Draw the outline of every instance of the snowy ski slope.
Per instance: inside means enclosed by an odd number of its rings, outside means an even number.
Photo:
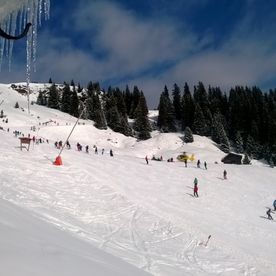
[[[254,161],[252,165],[226,165],[220,162],[224,154],[206,137],[194,136],[195,142],[191,144],[183,144],[180,133],[161,134],[157,132],[152,133],[153,138],[140,142],[109,130],[97,130],[91,121],[81,121],[70,139],[71,149],[65,149],[62,155],[63,166],[56,166],[52,164],[59,152],[54,146],[55,141],[64,140],[69,133],[76,119],[59,111],[31,104],[31,115],[27,113],[26,97],[12,90],[9,85],[0,85],[0,107],[8,119],[8,123],[0,122],[4,130],[0,132],[0,172],[1,178],[0,187],[1,209],[16,210],[32,217],[33,230],[27,223],[22,224],[17,221],[21,216],[14,216],[12,211],[0,216],[0,248],[6,248],[0,251],[0,256],[5,257],[5,262],[0,265],[12,275],[31,275],[21,273],[24,262],[18,262],[18,266],[9,266],[10,262],[16,261],[21,257],[17,254],[18,248],[10,242],[12,232],[5,230],[6,224],[11,225],[17,230],[15,236],[22,238],[25,234],[37,237],[34,244],[28,240],[18,246],[25,248],[43,248],[51,241],[39,242],[53,230],[59,238],[60,230],[66,237],[66,242],[55,237],[56,242],[64,245],[61,256],[77,250],[79,258],[69,260],[78,267],[83,264],[79,259],[87,255],[91,246],[92,257],[101,254],[103,265],[100,269],[91,261],[81,275],[89,275],[89,265],[101,276],[110,262],[108,258],[112,258],[114,266],[121,269],[107,270],[107,275],[125,275],[121,271],[133,271],[129,275],[142,275],[147,272],[156,275],[276,275],[276,223],[266,219],[266,211],[276,197],[276,170],[263,163]],[[162,156],[165,161],[171,157],[175,158],[184,151],[195,156],[196,160],[207,161],[208,170],[196,168],[196,162],[189,162],[187,169],[182,162],[150,161],[148,166],[143,157]],[[51,250],[32,250],[33,257],[42,259],[46,257],[47,266],[51,267],[51,275],[68,275],[65,265],[64,270],[53,261]],[[19,150],[19,139],[13,135],[14,129],[46,141],[44,143],[31,145],[30,151]],[[193,198],[193,181],[196,176],[199,181],[199,198]],[[77,142],[90,147],[89,154],[75,150]],[[34,270],[44,270],[41,261],[33,265]],[[45,85],[35,83],[32,88],[37,91]],[[223,181],[222,174],[225,168],[228,173],[228,179]],[[93,144],[98,147],[98,155],[93,152]],[[14,109],[15,102],[19,103],[20,109]],[[111,148],[115,157],[108,156]],[[41,237],[36,231],[46,232]],[[14,218],[14,222],[6,222],[9,218]],[[152,111],[150,116],[156,116],[156,111]],[[36,131],[31,131],[32,126],[36,127]],[[212,238],[205,244],[210,234]],[[101,154],[102,147],[106,151]]]

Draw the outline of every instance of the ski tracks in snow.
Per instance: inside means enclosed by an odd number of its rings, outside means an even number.
[[[55,170],[51,167],[44,164],[35,164],[36,160],[22,163],[18,168],[6,171],[5,176],[13,181],[3,181],[1,193],[2,197],[17,204],[33,210],[42,218],[65,230],[72,232],[83,239],[88,240],[109,252],[126,260],[131,263],[156,275],[182,275],[186,273],[192,275],[255,275],[255,271],[244,264],[240,264],[233,258],[226,255],[218,248],[201,246],[199,239],[188,230],[174,225],[170,221],[151,213],[141,206],[129,201],[125,195],[113,190],[112,186],[103,185],[100,180],[105,176],[104,170],[99,172],[92,167],[85,166],[81,168],[70,164]],[[39,166],[36,171],[27,169],[29,165]],[[25,182],[27,175],[33,176]],[[13,162],[6,158],[5,162]],[[41,184],[40,178],[44,178]],[[63,178],[62,183],[59,178]]]

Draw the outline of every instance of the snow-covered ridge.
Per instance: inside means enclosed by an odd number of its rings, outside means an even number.
[[[52,164],[59,151],[54,146],[54,141],[65,140],[76,119],[59,111],[32,104],[30,115],[26,111],[27,105],[26,96],[14,91],[9,85],[0,85],[0,102],[8,123],[1,121],[0,126],[5,130],[0,132],[1,147],[0,172],[1,177],[0,198],[7,200],[30,212],[87,243],[118,257],[139,268],[133,275],[139,275],[146,271],[155,275],[276,275],[276,240],[275,223],[266,219],[266,211],[276,197],[276,170],[256,161],[251,166],[225,165],[219,162],[224,155],[207,137],[195,136],[195,143],[183,144],[181,134],[153,132],[150,140],[138,142],[133,138],[109,130],[98,130],[93,126],[93,122],[81,120],[70,139],[71,149],[65,149],[62,155],[63,166],[57,167]],[[207,161],[208,170],[196,168],[195,162],[189,162],[187,169],[182,162],[150,161],[148,166],[143,157],[162,156],[165,161],[170,157],[174,158],[184,151],[195,156],[196,160]],[[19,150],[19,140],[12,135],[14,130],[40,138],[46,142],[32,145],[29,152]],[[199,198],[193,198],[193,181],[196,176],[199,181]],[[76,142],[90,146],[90,153],[76,151]],[[228,180],[223,180],[222,173],[225,168],[228,173]],[[39,92],[45,84],[34,84]],[[94,153],[93,145],[98,146],[98,154]],[[10,261],[17,258],[15,253],[10,255]],[[111,148],[115,157],[108,156]],[[156,111],[152,111],[150,116],[157,116]],[[13,108],[17,101],[20,108]],[[20,265],[12,269],[20,271]],[[3,235],[10,236],[6,230]],[[100,154],[103,147],[105,154]],[[35,125],[35,131],[31,130]],[[52,253],[46,252],[46,256]]]

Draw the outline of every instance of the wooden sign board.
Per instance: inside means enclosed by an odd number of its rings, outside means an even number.
[[[19,137],[20,141],[20,148],[22,151],[22,148],[26,148],[27,150],[28,151],[29,151],[30,145],[32,139],[27,137]]]

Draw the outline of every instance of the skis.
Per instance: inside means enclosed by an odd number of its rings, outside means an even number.
[[[210,239],[211,239],[211,235],[209,235],[205,243],[203,242],[201,242],[197,245],[202,245],[206,247],[207,247],[208,244]]]

